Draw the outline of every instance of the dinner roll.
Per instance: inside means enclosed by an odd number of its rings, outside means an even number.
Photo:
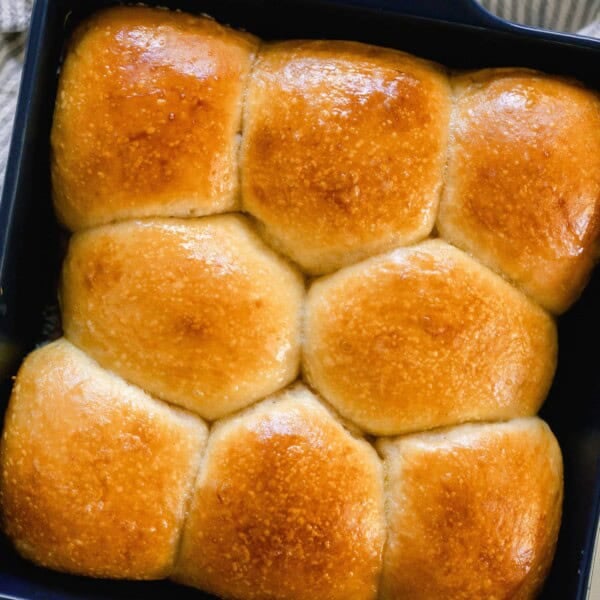
[[[300,319],[304,292],[301,276],[266,246],[241,217],[227,215],[186,220],[157,219],[109,225],[74,234],[64,263],[61,293],[64,332],[68,339],[87,352],[103,366],[160,398],[193,410],[209,420],[221,417],[281,388],[298,376]]]
[[[553,312],[561,313],[576,299],[585,285],[597,253],[600,230],[600,97],[575,83],[520,69],[492,69],[460,76],[454,80],[456,100],[451,139],[447,181],[439,215],[438,228],[443,237],[474,255],[496,271],[503,273],[542,305]]]
[[[297,387],[215,426],[211,435],[184,530],[180,555],[175,570],[175,579],[226,598],[241,600],[368,600],[376,597],[385,533],[383,510],[383,481],[381,463],[372,447],[348,433],[305,388]]]
[[[207,18],[141,7],[117,7],[100,12],[84,23],[76,32],[62,67],[52,132],[52,168],[55,208],[59,218],[68,228],[75,230],[117,220],[147,216],[205,215],[235,209],[238,203],[237,140],[241,126],[242,95],[257,43],[252,36],[228,29]]]
[[[370,433],[391,435],[476,420],[495,420],[535,414],[546,396],[555,369],[557,342],[554,322],[545,312],[503,280],[458,250],[438,239],[365,261],[315,282],[309,292],[305,328],[304,367],[307,378],[340,413]]]
[[[21,367],[12,393],[0,449],[0,501],[3,529],[23,556],[43,566],[66,572],[97,577],[151,579],[164,577],[170,573],[174,562],[185,511],[207,438],[207,428],[198,418],[158,402],[100,367],[68,342],[62,339],[31,353]]]
[[[245,110],[242,152],[242,183],[243,207],[260,220],[270,241],[310,273],[324,273],[376,253],[426,237],[433,227],[441,189],[447,142],[450,101],[450,88],[445,73],[436,65],[397,51],[349,42],[321,41],[290,41],[263,46],[251,77]]]
[[[498,424],[467,425],[429,434],[421,434],[377,443],[385,458],[388,533],[380,593],[381,600],[480,599],[505,599],[522,600],[535,598],[551,565],[560,524],[563,488],[561,452],[547,424],[535,417]]]

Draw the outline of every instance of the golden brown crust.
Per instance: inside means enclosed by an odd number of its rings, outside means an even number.
[[[563,489],[561,453],[557,443],[548,427],[538,419],[523,419],[503,424],[469,425],[431,434],[422,434],[378,443],[385,458],[388,532],[380,597],[384,600],[446,598],[469,600],[532,599],[538,593],[551,564],[560,525]]]
[[[530,71],[515,69],[492,69],[460,76],[453,80],[457,99],[453,119],[447,183],[440,209],[438,227],[442,236],[471,253],[496,270],[505,274],[538,302],[556,314],[562,312],[576,299],[586,283],[595,258],[600,228],[600,97],[574,83]]]
[[[183,536],[182,549],[175,571],[175,579],[227,598],[246,600],[366,600],[375,598],[385,537],[383,521],[383,481],[380,461],[368,443],[353,438],[306,389],[299,387],[218,425],[212,432]]]
[[[62,69],[52,132],[54,201],[59,218],[70,229],[75,230],[116,220],[148,216],[203,215],[235,209],[237,205],[237,133],[241,124],[242,96],[257,42],[253,37],[223,27],[211,20],[168,11],[136,7],[117,7],[100,12],[84,23],[76,33]]]
[[[105,371],[64,339],[33,352],[23,364],[17,378],[8,410],[1,446],[0,504],[4,530],[23,556],[46,567],[88,576],[139,579],[153,579],[167,576],[172,569],[187,501],[190,496],[207,436],[206,426],[197,418],[166,406]]]
[[[458,250],[438,239],[365,261],[315,282],[308,294],[304,336],[304,367],[307,378],[340,413],[370,433],[389,435],[449,425],[472,420],[498,420],[535,414],[545,398],[554,373],[557,345],[555,324],[545,312],[503,280]]]
[[[243,218],[234,216],[218,216],[199,219],[156,219],[105,226],[73,235],[64,265],[61,295],[65,336],[104,366],[160,398],[188,408],[209,419],[219,418],[281,388],[295,378],[299,370],[300,315],[304,294],[303,281],[297,272],[262,243]]]
[[[252,73],[245,110],[245,128],[242,149],[242,206],[264,223],[266,234],[309,273],[327,272],[375,253],[425,238],[432,229],[438,204],[445,158],[450,107],[450,90],[445,72],[433,64],[397,51],[349,42],[325,41],[291,41],[263,46]]]

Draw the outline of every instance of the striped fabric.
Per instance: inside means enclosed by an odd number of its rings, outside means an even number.
[[[0,193],[4,177],[4,173],[12,129],[13,116],[15,111],[20,76],[24,55],[25,33],[11,33],[0,36]],[[6,0],[0,0],[3,4]]]
[[[3,33],[18,32],[24,31],[27,27],[32,6],[33,0],[0,0],[0,29]]]
[[[0,0],[0,182],[2,182],[8,151],[24,53],[27,26],[33,0]],[[585,35],[600,37],[600,0],[480,0],[487,9],[503,18],[525,24],[560,31],[579,32]]]
[[[524,24],[559,31],[576,32],[600,18],[600,0],[482,0],[482,4],[489,10],[503,18]]]

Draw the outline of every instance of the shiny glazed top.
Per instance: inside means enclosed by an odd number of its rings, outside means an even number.
[[[244,84],[257,43],[253,37],[224,27],[211,20],[162,10],[120,7],[100,12],[80,26],[73,39],[62,69],[52,132],[52,169],[55,207],[59,218],[69,229],[75,230],[122,219],[151,216],[179,216],[202,215],[236,209],[238,201],[237,152]]]
[[[262,46],[250,80],[244,118],[245,128],[242,152],[242,207],[260,220],[269,239],[311,274],[327,272],[390,248],[415,242],[428,236],[434,224],[442,183],[450,107],[450,87],[445,73],[436,65],[397,51],[349,42],[311,41],[303,42],[292,41]]]

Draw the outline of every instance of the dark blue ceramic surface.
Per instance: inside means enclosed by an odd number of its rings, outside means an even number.
[[[352,39],[402,49],[456,68],[473,68],[520,65],[573,76],[600,90],[600,41],[515,26],[492,16],[470,0],[161,0],[146,2],[210,14],[222,22],[246,29],[267,39],[290,38],[325,38]],[[4,411],[13,375],[21,357],[43,338],[44,308],[55,301],[62,237],[52,214],[49,178],[49,134],[59,66],[65,40],[74,26],[91,11],[116,2],[104,0],[36,0],[4,190],[0,203],[0,349],[5,353],[0,361],[0,414]],[[585,600],[592,547],[598,516],[599,483],[597,462],[600,452],[600,358],[594,350],[600,338],[600,272],[596,273],[578,304],[559,320],[560,348],[559,365],[555,382],[542,413],[558,437],[564,454],[566,488],[563,523],[557,555],[543,598]],[[164,582],[143,583],[98,581],[63,575],[34,567],[18,558],[7,543],[0,539],[0,598],[81,600],[85,599],[210,598],[202,593]]]

